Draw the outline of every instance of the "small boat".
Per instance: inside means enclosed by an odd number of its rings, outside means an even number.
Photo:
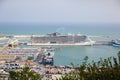
[[[115,46],[120,46],[120,40],[112,40],[112,45]]]

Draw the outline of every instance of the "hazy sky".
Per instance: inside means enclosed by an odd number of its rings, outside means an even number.
[[[0,22],[30,22],[47,23],[120,23],[120,0],[0,0]]]

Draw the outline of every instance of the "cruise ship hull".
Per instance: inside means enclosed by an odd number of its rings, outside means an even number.
[[[29,43],[26,45],[35,46],[86,46],[89,45],[87,46],[92,45],[96,42],[92,41],[91,42],[89,41],[85,42],[77,43],[54,43],[56,44],[48,43]]]

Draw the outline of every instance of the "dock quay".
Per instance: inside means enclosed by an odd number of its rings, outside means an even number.
[[[79,46],[83,45],[81,46],[88,45],[110,45],[112,44],[111,41],[93,41],[89,38],[92,37],[100,37],[98,36],[90,36],[77,34],[75,35],[69,35],[71,34],[65,35],[60,35],[60,33],[56,33],[55,31],[55,33],[43,35],[32,35],[34,34],[28,35],[13,35],[11,36],[19,41],[19,45],[23,45],[34,46]],[[2,36],[4,37],[8,36],[7,34],[6,36]]]
[[[110,41],[97,41],[93,44],[96,45],[112,45],[112,42]]]
[[[37,45],[46,46],[86,46],[91,45],[89,46],[96,45],[112,45],[112,42],[110,41],[95,41],[91,44],[90,42],[86,42],[81,44],[82,43],[64,43],[66,44],[62,43],[51,44],[49,43],[26,43],[27,45],[34,46],[39,46]]]

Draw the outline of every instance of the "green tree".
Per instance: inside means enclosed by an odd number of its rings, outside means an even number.
[[[120,50],[118,53],[119,65],[120,63]]]
[[[11,71],[10,74],[10,79],[13,80],[41,80],[41,79],[40,75],[36,73],[29,69],[31,68],[27,67],[24,67],[23,70],[19,71]]]
[[[61,80],[120,80],[120,50],[118,53],[118,58],[113,57],[113,58],[111,57],[107,59],[104,59],[100,58],[100,61],[96,62],[93,61],[92,64],[87,64],[88,57],[86,57],[82,60],[84,60],[82,66],[81,64],[78,68],[71,72],[63,76]]]

